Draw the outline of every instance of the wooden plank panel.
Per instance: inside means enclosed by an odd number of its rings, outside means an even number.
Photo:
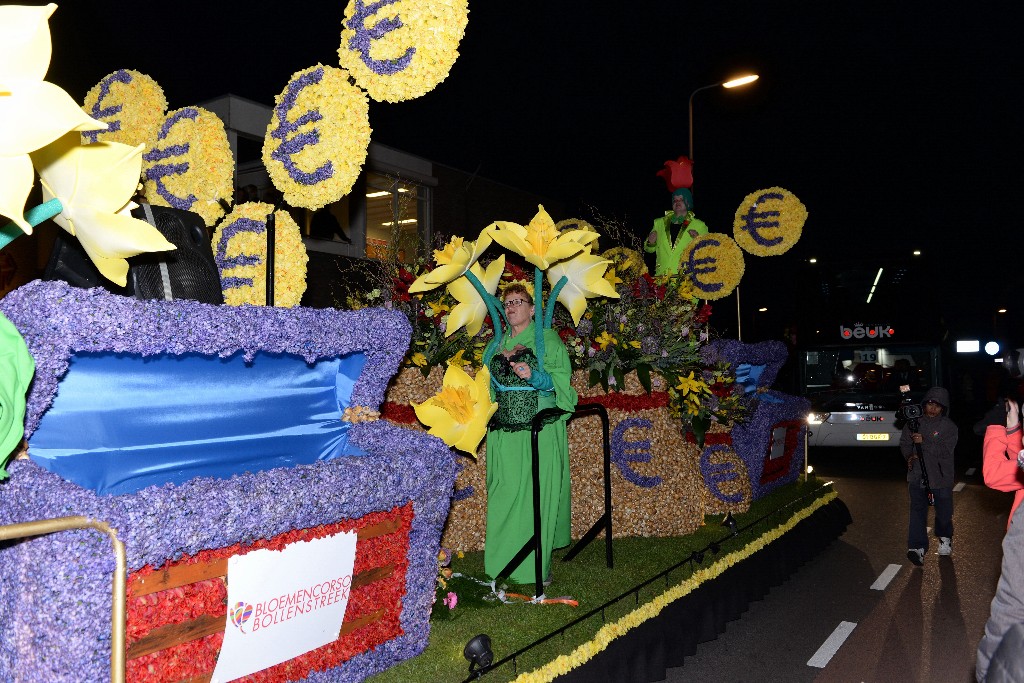
[[[210,562],[187,564],[173,566],[146,576],[130,576],[128,583],[128,598],[144,596],[152,593],[218,577],[223,578],[227,572],[227,558]],[[357,530],[357,540],[366,540],[393,533],[399,529],[401,524],[400,520],[392,519]]]

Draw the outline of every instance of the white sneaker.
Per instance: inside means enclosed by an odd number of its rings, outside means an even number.
[[[939,542],[938,555],[943,556],[951,556],[952,552],[951,539],[947,537],[940,537]]]

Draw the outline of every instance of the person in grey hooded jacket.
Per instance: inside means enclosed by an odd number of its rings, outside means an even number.
[[[935,516],[935,534],[939,539],[938,555],[952,555],[953,517],[952,487],[954,482],[954,451],[958,437],[957,425],[947,417],[949,402],[949,392],[941,387],[932,387],[925,393],[922,405],[922,416],[918,419],[917,430],[913,432],[909,423],[903,427],[899,446],[908,466],[907,478],[910,503],[907,558],[920,567],[928,547],[927,525],[929,504],[922,473],[921,454],[930,489],[934,496]]]

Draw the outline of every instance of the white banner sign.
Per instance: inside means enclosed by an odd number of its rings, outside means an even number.
[[[350,531],[325,538],[295,542],[278,551],[262,549],[230,558],[228,564],[228,611],[224,640],[211,683],[225,683],[291,659],[337,639],[348,602],[356,547],[356,531]]]

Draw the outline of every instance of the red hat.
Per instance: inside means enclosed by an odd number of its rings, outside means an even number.
[[[657,172],[656,175],[662,177],[665,181],[669,192],[673,192],[681,188],[691,188],[693,183],[693,178],[692,171],[693,163],[687,156],[681,156],[676,160],[669,160],[664,163],[664,168]]]

